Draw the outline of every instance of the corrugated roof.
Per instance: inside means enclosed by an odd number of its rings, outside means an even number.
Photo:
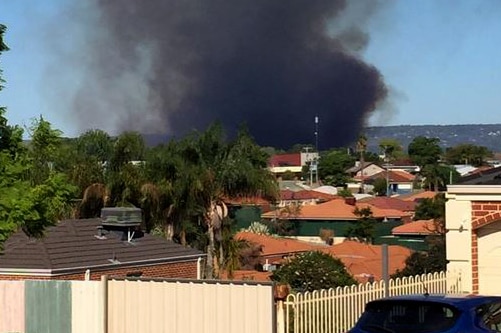
[[[0,269],[41,269],[54,271],[80,268],[84,270],[92,267],[108,265],[120,266],[149,261],[165,262],[205,256],[202,252],[149,234],[144,234],[130,242],[122,240],[122,232],[105,232],[105,238],[101,239],[97,237],[97,229],[101,224],[101,219],[65,220],[54,226],[48,228],[44,237],[40,239],[29,238],[22,232],[18,232],[9,238],[4,245],[4,253],[0,257]]]

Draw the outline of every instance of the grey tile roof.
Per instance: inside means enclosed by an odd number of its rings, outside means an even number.
[[[65,220],[47,229],[44,237],[40,239],[29,238],[22,232],[18,232],[5,241],[3,255],[0,255],[0,269],[33,269],[50,270],[54,272],[68,270],[77,270],[103,266],[132,266],[146,263],[180,261],[190,259],[194,260],[198,257],[205,256],[203,252],[166,240],[160,237],[148,234],[137,233],[131,242],[123,239],[123,232],[104,230],[105,236],[100,239],[97,231],[101,223],[100,219]]]

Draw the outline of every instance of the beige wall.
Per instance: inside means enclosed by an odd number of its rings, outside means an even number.
[[[376,174],[386,170],[381,167],[377,165],[373,164],[370,165],[363,169],[363,176],[365,177],[369,177]],[[356,176],[362,177],[362,170],[356,173]]]
[[[499,210],[501,199],[501,185],[453,185],[448,187],[446,209],[446,247],[448,264],[447,271],[460,271],[462,275],[462,285],[465,292],[490,294],[499,293],[497,286],[501,280],[501,274],[497,275],[497,271],[501,269],[500,261],[501,257],[501,251],[496,244],[501,244],[501,227],[496,227],[496,222],[483,225],[478,223],[478,219]]]

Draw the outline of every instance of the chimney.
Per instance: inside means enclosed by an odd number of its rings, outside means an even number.
[[[356,198],[354,197],[347,197],[346,196],[345,201],[346,204],[354,206],[356,203]]]

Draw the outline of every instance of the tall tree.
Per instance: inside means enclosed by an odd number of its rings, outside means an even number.
[[[216,241],[221,239],[221,226],[227,213],[224,200],[228,198],[260,196],[274,201],[278,195],[278,187],[273,176],[266,168],[266,156],[244,129],[240,131],[235,141],[227,145],[220,124],[215,124],[201,134],[196,133],[184,148],[183,157],[190,165],[186,168],[193,178],[190,190],[201,210],[201,217],[207,228],[208,243],[207,248],[207,277],[212,278],[214,274],[214,261]]]
[[[422,136],[418,136],[409,144],[408,149],[408,154],[412,161],[412,162],[422,168],[428,165],[434,165],[438,164],[442,154],[442,150],[439,144],[441,139],[435,138],[430,138]]]
[[[461,144],[454,147],[447,148],[445,152],[445,157],[446,161],[450,164],[470,164],[474,166],[481,166],[485,164],[486,159],[493,156],[493,152],[483,146],[479,146],[471,144]]]
[[[5,116],[5,108],[0,108],[0,175],[0,233],[0,246],[13,233],[21,229],[30,236],[41,236],[46,227],[55,223],[62,218],[67,217],[69,205],[73,197],[75,188],[71,185],[63,174],[55,172],[51,172],[33,182],[34,169],[39,166],[38,162],[42,161],[42,155],[36,160],[37,154],[30,153],[22,144],[23,130],[16,126],[10,126]],[[4,25],[0,25],[0,54],[8,49],[3,40],[3,35],[6,29]],[[35,147],[43,140],[44,136],[39,137],[37,132]],[[40,147],[49,153],[51,148]],[[0,89],[3,82],[0,74]],[[51,139],[46,144],[52,144]],[[50,162],[50,156],[45,161]]]
[[[318,169],[320,178],[324,184],[328,185],[337,186],[343,186],[349,181],[349,177],[345,170],[349,168],[355,164],[355,158],[348,153],[346,149],[334,149],[329,151],[322,154],[319,163]]]
[[[379,142],[378,146],[380,150],[384,157],[385,162],[390,162],[397,159],[401,158],[405,155],[403,149],[402,145],[396,139],[392,138],[382,138]]]
[[[365,177],[364,173],[365,161],[365,155],[367,148],[367,138],[365,135],[361,134],[358,138],[356,145],[356,149],[359,154],[360,158],[359,158],[361,166],[361,174],[360,193],[365,193]]]

